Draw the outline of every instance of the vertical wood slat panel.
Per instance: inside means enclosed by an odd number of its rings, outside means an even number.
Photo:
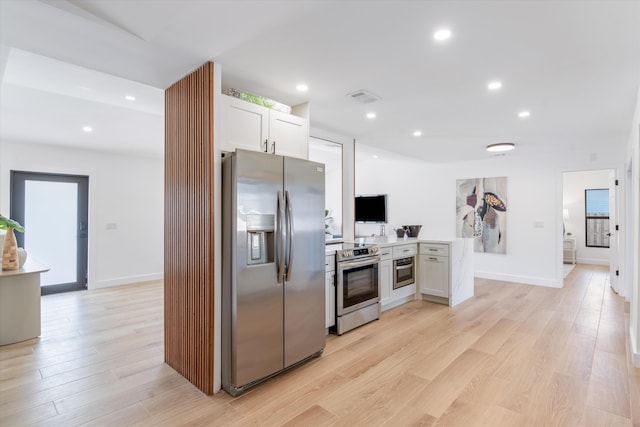
[[[213,63],[209,62],[169,87],[165,92],[165,242],[164,252],[165,362],[172,367],[206,394],[213,394],[214,338],[214,237],[213,110]]]

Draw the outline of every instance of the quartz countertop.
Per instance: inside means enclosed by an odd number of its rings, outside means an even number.
[[[362,243],[374,245],[381,247],[391,247],[405,244],[420,243],[452,243],[461,239],[454,237],[438,237],[430,238],[432,237],[418,238],[413,237],[405,238],[399,238],[395,236],[371,236],[369,237],[363,237],[357,238],[351,241],[344,241],[344,243]],[[341,249],[342,243],[326,244],[325,254],[328,256],[335,254],[336,250]]]

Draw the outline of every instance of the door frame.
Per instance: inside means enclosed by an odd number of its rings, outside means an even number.
[[[89,175],[79,175],[28,171],[10,170],[10,217],[23,224],[25,216],[25,181],[29,180],[34,181],[65,182],[78,184],[78,219],[77,238],[78,242],[77,251],[77,269],[76,276],[78,281],[40,287],[42,295],[87,289],[88,275],[88,235],[89,225],[88,220],[89,198]],[[24,246],[24,233],[16,233],[16,239],[19,246]]]

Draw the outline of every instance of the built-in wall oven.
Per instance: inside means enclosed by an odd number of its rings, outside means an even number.
[[[340,335],[352,329],[379,318],[380,314],[379,264],[380,262],[379,247],[354,244],[343,244],[343,249],[336,251],[336,324],[332,331]]]
[[[415,283],[415,257],[411,255],[410,257],[400,258],[393,261],[394,270],[393,281],[393,289],[397,289]]]

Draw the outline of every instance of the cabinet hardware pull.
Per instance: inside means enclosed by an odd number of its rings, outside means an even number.
[[[427,259],[436,261],[439,259],[434,257],[430,257]]]
[[[265,153],[268,152],[268,139],[265,139],[264,146],[264,151]]]
[[[438,249],[433,248],[429,248],[430,251],[438,251]]]
[[[272,143],[272,154],[275,154],[275,147],[276,143],[275,139]]]

